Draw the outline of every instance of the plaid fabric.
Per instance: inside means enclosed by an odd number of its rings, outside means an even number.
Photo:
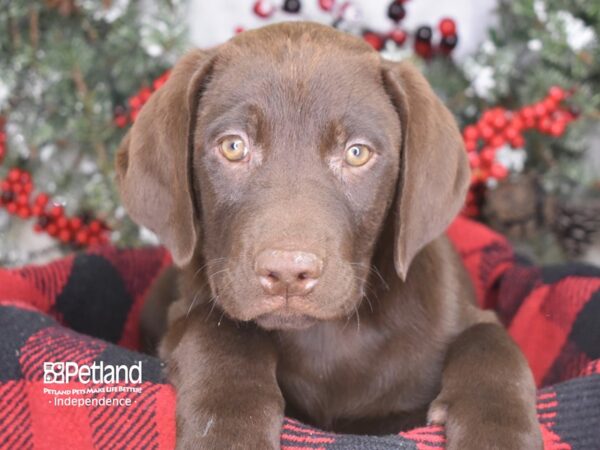
[[[112,448],[171,449],[175,444],[174,391],[163,379],[161,362],[135,351],[139,343],[138,322],[141,306],[152,282],[171,261],[167,252],[160,248],[122,250],[106,247],[71,256],[44,266],[0,271],[0,449]],[[538,414],[547,449],[599,449],[600,443],[600,269],[579,265],[541,268],[533,266],[515,256],[505,239],[479,224],[460,218],[450,228],[448,234],[461,254],[474,282],[479,302],[483,307],[495,309],[513,337],[523,350],[533,370],[538,387]],[[333,449],[443,449],[445,441],[444,427],[425,427],[391,436],[371,437],[332,434],[312,428],[293,420],[286,420],[282,430],[281,443],[284,450]],[[124,389],[105,393],[89,392],[85,389],[114,386],[72,382],[65,384],[44,384],[43,363],[67,361],[88,364],[96,363],[133,365],[142,360],[143,375],[141,384],[117,385]],[[56,406],[55,396],[43,390],[49,388],[78,391],[69,397],[90,401],[88,406]],[[132,406],[101,406],[90,402],[101,398],[131,402]]]

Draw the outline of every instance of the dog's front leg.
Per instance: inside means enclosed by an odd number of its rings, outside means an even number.
[[[177,405],[176,412],[178,449],[226,449],[230,450],[261,449],[280,449],[280,435],[284,412],[284,401],[276,380],[276,353],[268,335],[252,326],[242,325],[238,328],[230,321],[205,320],[206,316],[200,308],[188,317],[183,317],[173,322],[161,344],[160,355],[167,363],[170,380],[177,390]]]
[[[542,449],[543,445],[536,413],[536,391],[532,375],[525,359],[518,348],[500,325],[493,323],[480,323],[462,332],[451,345],[447,354],[444,366],[441,392],[429,408],[428,418],[431,423],[446,424],[447,448],[458,450],[484,450],[488,449],[525,450]]]

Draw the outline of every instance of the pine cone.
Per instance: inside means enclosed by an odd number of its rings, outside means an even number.
[[[482,210],[484,219],[494,229],[514,239],[527,239],[532,237],[543,227],[547,224],[548,212],[552,205],[552,200],[543,190],[537,178],[533,175],[523,175],[507,179],[499,184],[496,188],[487,190]]]
[[[600,202],[574,205],[568,205],[561,201],[557,206],[556,213],[552,226],[554,232],[559,242],[569,257],[573,258],[581,256],[592,243],[593,240],[600,230]]]

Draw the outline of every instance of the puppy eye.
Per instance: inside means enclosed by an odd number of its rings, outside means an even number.
[[[243,138],[236,135],[227,136],[220,142],[219,147],[220,151],[225,158],[230,161],[234,162],[243,160],[247,155],[249,151],[247,146]]]
[[[362,166],[368,162],[372,155],[372,150],[365,145],[359,144],[354,144],[347,149],[345,155],[345,162],[349,165],[353,167],[357,167]]]

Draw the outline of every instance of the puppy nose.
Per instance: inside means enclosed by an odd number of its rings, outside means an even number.
[[[322,271],[323,262],[319,257],[312,253],[300,251],[289,251],[268,249],[263,251],[257,256],[255,264],[255,271],[264,290],[267,294],[274,295],[287,295],[291,296],[296,295],[305,295],[312,291],[317,284]]]

